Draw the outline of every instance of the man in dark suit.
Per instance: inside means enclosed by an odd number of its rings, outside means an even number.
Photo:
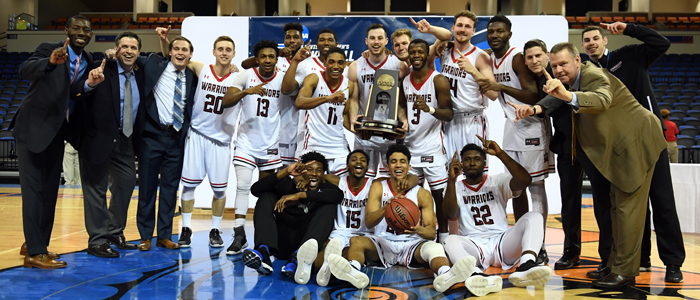
[[[560,180],[561,199],[562,205],[561,212],[564,235],[564,249],[562,257],[555,263],[554,270],[560,270],[568,269],[580,265],[581,243],[581,211],[583,172],[584,168],[580,160],[588,161],[582,158],[586,154],[580,152],[577,156],[581,159],[573,159],[572,154],[572,112],[570,108],[564,105],[548,113],[552,120],[552,124],[555,130],[550,142],[550,150],[557,154],[557,170]],[[601,265],[606,267],[613,241],[610,214],[609,183],[592,164],[586,164],[586,172],[591,183],[594,207],[594,211],[599,229],[598,253],[602,260]],[[534,39],[527,42],[523,48],[526,63],[531,71],[536,75],[539,87],[541,100],[547,96],[543,89],[547,82],[547,78],[544,73],[550,71],[547,48],[543,41]],[[594,270],[587,273],[590,278],[600,271]]]
[[[185,140],[189,126],[197,81],[196,75],[186,67],[192,57],[193,47],[190,41],[183,37],[177,37],[169,43],[169,56],[164,57],[153,54],[146,59],[140,59],[145,71],[145,96],[144,104],[146,111],[139,154],[139,204],[137,214],[137,223],[141,239],[138,249],[142,251],[151,250],[151,242],[155,225],[155,205],[160,173],[157,239],[156,245],[170,249],[176,249],[180,246],[171,240],[174,213],[177,202],[177,193],[183,164]]]
[[[670,46],[670,41],[654,30],[641,25],[616,22],[611,24],[601,23],[602,27],[594,26],[587,27],[582,33],[582,47],[586,53],[588,58],[595,64],[608,70],[622,81],[643,107],[651,111],[660,119],[663,128],[664,123],[659,110],[648,75],[649,67],[667,51]],[[656,165],[649,196],[654,215],[654,224],[659,255],[666,268],[665,281],[676,283],[683,282],[683,277],[680,269],[685,259],[685,249],[676,207],[668,156],[668,150],[663,150]],[[651,271],[651,228],[650,211],[647,209],[644,236],[642,243],[641,271]],[[622,34],[641,40],[643,44],[630,44],[615,50],[608,50],[604,27],[612,34]]]
[[[100,257],[119,257],[119,253],[113,250],[108,244],[113,244],[120,249],[136,249],[137,245],[126,242],[123,232],[126,224],[128,208],[136,182],[135,155],[134,145],[140,141],[140,129],[134,127],[136,120],[144,118],[143,94],[145,81],[143,69],[135,68],[141,45],[141,39],[134,32],[122,32],[115,40],[117,61],[110,61],[95,70],[98,74],[102,74],[104,82],[95,85],[89,81],[93,78],[72,83],[73,98],[80,100],[84,108],[84,113],[79,154],[85,210],[85,224],[89,237],[87,253]],[[108,187],[112,194],[108,210],[106,196]]]
[[[612,229],[614,242],[608,261],[607,275],[593,282],[594,286],[605,288],[616,288],[634,284],[639,271],[640,248],[651,180],[659,154],[666,148],[659,119],[639,104],[622,82],[609,72],[589,63],[580,64],[580,58],[574,45],[570,43],[559,43],[552,48],[550,55],[550,63],[556,79],[549,77],[543,90],[550,95],[534,106],[522,105],[516,109],[519,118],[556,108],[567,102],[574,112],[573,123],[574,137],[572,155],[577,158],[577,153],[583,154],[610,183],[610,193]],[[562,84],[567,84],[572,88],[569,92]]]
[[[67,38],[65,42],[43,43],[36,49],[32,56],[20,66],[19,73],[21,78],[31,80],[29,91],[14,119],[14,134],[19,160],[20,183],[22,195],[23,226],[26,244],[26,254],[23,266],[49,269],[67,267],[65,262],[56,260],[58,255],[47,251],[52,232],[64,150],[64,139],[77,146],[77,140],[74,127],[79,123],[78,114],[73,114],[74,102],[70,99],[70,83],[87,77],[86,69],[92,60],[91,53],[82,50],[90,42],[92,35],[90,22],[84,16],[75,16],[68,19],[65,31]]]

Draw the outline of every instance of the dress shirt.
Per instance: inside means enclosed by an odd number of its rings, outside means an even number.
[[[174,90],[178,72],[182,73],[181,77],[182,87],[181,86],[183,104],[186,103],[186,79],[185,70],[178,71],[170,61],[160,77],[154,89],[154,93],[156,101],[159,117],[160,125],[172,125],[173,123]]]

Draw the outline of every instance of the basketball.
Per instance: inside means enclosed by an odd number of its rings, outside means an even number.
[[[421,214],[417,205],[411,200],[405,197],[401,197],[393,200],[389,203],[385,212],[385,218],[388,226],[392,228],[396,234],[401,234],[406,230],[418,224]]]

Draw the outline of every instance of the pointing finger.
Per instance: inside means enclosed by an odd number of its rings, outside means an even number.
[[[476,133],[476,137],[483,143],[481,144],[485,144],[485,139],[483,138],[477,134]]]
[[[511,106],[515,108],[519,107],[511,102],[507,101],[507,103]]]
[[[545,78],[546,76],[547,80],[551,80],[553,79],[550,74],[546,71],[544,72],[545,74]]]
[[[458,155],[458,151],[460,150],[456,150],[454,156],[453,157],[453,161],[457,160]]]
[[[411,16],[410,19],[413,24],[413,25],[417,25],[417,23]]]
[[[106,60],[104,59],[103,58],[100,68],[103,69],[104,69],[105,64]]]

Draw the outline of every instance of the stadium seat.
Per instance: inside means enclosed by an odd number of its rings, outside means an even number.
[[[643,24],[648,22],[647,17],[643,16],[636,16],[636,22],[641,23]]]
[[[696,102],[691,104],[690,106],[690,110],[699,110],[700,112],[700,100],[699,102],[696,98],[695,100]]]
[[[659,89],[653,89],[654,96],[657,98],[663,98],[661,97],[665,96],[665,92],[663,90]]]
[[[685,125],[692,126],[698,128],[700,127],[700,119],[692,117],[687,117],[683,118],[683,124],[681,125]]]
[[[687,75],[687,73],[685,72],[679,72],[677,71],[672,73],[672,77],[670,81],[673,82],[681,83],[685,83]]]
[[[695,145],[700,145],[700,135],[697,135],[695,138]]]
[[[671,88],[667,90],[666,89],[665,95],[668,96],[676,97],[681,96],[681,94],[680,90],[675,89]]]
[[[677,138],[677,143],[679,147],[682,146],[687,147],[685,148],[690,148],[695,145],[695,143],[694,138],[691,137],[686,135],[678,135]]]
[[[686,111],[678,110],[674,109],[670,111],[670,116],[673,117],[677,118],[680,120],[681,120],[687,116],[687,115]],[[675,108],[675,106],[673,107]]]
[[[179,19],[177,18],[179,17],[170,17],[168,20],[169,23],[177,23]]]
[[[693,137],[698,135],[698,128],[696,127],[691,126],[687,125],[684,125],[679,127],[679,134],[681,135],[685,135]]]
[[[669,110],[669,111],[673,109],[673,106],[670,104],[666,102],[659,102],[658,105],[659,110],[665,109]]]
[[[692,98],[688,96],[681,96],[677,97],[676,103],[682,103],[686,104],[690,106],[694,101],[694,97]]]
[[[685,89],[681,91],[681,94],[684,96],[690,97],[691,99],[696,96],[697,96],[697,89]]]
[[[684,113],[685,116],[686,112],[690,109],[690,106],[688,104],[680,102],[676,102],[674,105],[674,110],[681,111]]]

